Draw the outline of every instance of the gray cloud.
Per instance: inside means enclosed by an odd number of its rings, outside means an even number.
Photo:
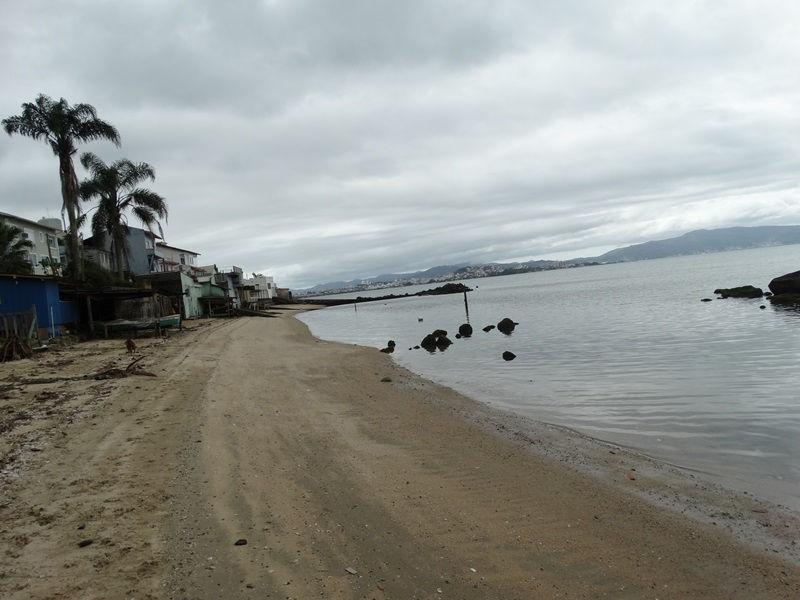
[[[800,43],[791,26],[800,18],[800,7],[789,1],[757,6],[747,1],[723,3],[559,2],[359,2],[337,3],[300,1],[104,3],[87,0],[54,4],[34,1],[7,5],[0,27],[0,55],[6,68],[0,114],[10,115],[39,92],[91,103],[123,133],[123,148],[97,143],[88,148],[109,159],[123,156],[152,163],[159,174],[154,187],[170,201],[169,241],[198,249],[208,261],[274,273],[283,283],[300,286],[323,280],[421,268],[450,261],[572,256],[701,227],[800,222],[797,186],[800,138]],[[0,208],[34,218],[60,209],[57,165],[46,145],[3,135],[0,139]]]

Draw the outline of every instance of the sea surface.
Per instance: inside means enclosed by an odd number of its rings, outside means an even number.
[[[468,294],[469,319],[462,294],[408,298],[329,308],[300,316],[316,337],[382,348],[390,338],[398,343],[393,357],[401,366],[488,404],[542,421],[567,426],[596,438],[628,446],[670,463],[709,474],[729,485],[800,509],[800,311],[772,306],[768,300],[730,299],[701,303],[715,288],[751,284],[765,288],[773,277],[800,269],[800,246],[796,245],[550,271],[463,281],[475,290]],[[435,328],[446,329],[454,343],[445,353],[410,349]],[[495,324],[505,316],[520,323],[511,336],[480,330],[484,325]],[[454,339],[458,326],[468,320],[476,331],[470,339]],[[413,292],[435,286],[427,285],[360,293],[366,295]],[[500,357],[508,349],[518,356],[508,363]]]

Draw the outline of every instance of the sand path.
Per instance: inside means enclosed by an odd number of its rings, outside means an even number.
[[[238,319],[188,334],[177,348],[162,350],[159,377],[123,379],[91,420],[72,425],[67,436],[39,452],[16,481],[6,484],[10,499],[2,504],[0,596],[7,598],[463,598],[467,599],[590,598],[799,598],[800,569],[742,546],[717,529],[683,518],[530,451],[528,444],[494,435],[458,415],[471,401],[409,374],[376,351],[314,340],[301,322],[285,317]],[[94,540],[88,547],[76,546],[82,538]]]

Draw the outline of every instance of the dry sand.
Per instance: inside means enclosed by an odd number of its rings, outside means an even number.
[[[24,378],[91,374],[110,362],[128,364],[122,341],[92,342],[0,367],[0,597],[5,599],[242,598],[445,598],[488,599],[571,598],[800,598],[800,571],[794,544],[799,536],[796,515],[777,507],[708,487],[620,449],[611,449],[555,429],[525,424],[412,375],[375,350],[317,341],[290,315],[197,323],[165,340],[141,340],[142,364],[157,376],[32,384]]]

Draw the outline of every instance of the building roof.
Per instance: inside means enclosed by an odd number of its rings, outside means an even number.
[[[19,221],[38,227],[46,229],[53,231],[64,231],[60,229],[55,229],[51,227],[37,222],[32,220],[8,213],[0,212],[0,219],[6,218],[10,218]]]
[[[17,279],[45,281],[61,282],[68,281],[63,278],[45,275],[34,275],[6,273],[0,273],[0,280]]]
[[[166,243],[162,241],[163,242],[157,242],[155,246],[161,246],[182,252],[187,252],[196,256],[201,256],[198,252],[180,248]]]

